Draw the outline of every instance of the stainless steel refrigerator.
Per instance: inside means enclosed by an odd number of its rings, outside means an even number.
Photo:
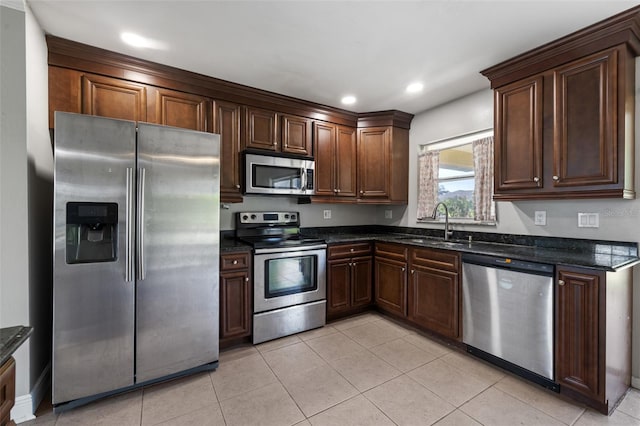
[[[219,135],[150,124],[76,114],[55,112],[53,352],[53,379],[52,402],[59,409],[76,406],[94,399],[163,379],[217,366],[219,318]]]

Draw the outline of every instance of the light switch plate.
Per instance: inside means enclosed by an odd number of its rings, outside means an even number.
[[[535,225],[544,226],[546,225],[546,211],[535,211],[534,222]]]
[[[384,215],[385,219],[392,219],[392,210],[385,210],[385,211]]]
[[[599,228],[599,213],[578,213],[578,227]]]

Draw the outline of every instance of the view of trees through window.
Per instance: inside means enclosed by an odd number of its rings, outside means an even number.
[[[473,155],[471,142],[466,144],[440,150],[439,158],[439,176],[438,201],[442,201],[447,207],[451,218],[455,218],[474,219],[474,187],[475,183]],[[443,208],[441,214],[445,213]]]

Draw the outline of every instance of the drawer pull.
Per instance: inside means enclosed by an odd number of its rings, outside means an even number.
[[[239,264],[238,263],[238,260],[233,260],[232,264],[235,265]]]

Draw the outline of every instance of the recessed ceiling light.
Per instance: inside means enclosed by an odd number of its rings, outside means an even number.
[[[409,84],[406,89],[407,92],[410,93],[416,93],[422,91],[424,87],[423,83],[419,82],[416,82]]]
[[[344,96],[341,100],[342,103],[346,105],[350,105],[355,103],[356,101],[356,100],[355,96],[349,95],[348,96]]]
[[[132,46],[142,48],[146,48],[162,50],[166,49],[165,45],[159,42],[139,35],[134,33],[128,32],[122,32],[121,37],[122,41]]]

